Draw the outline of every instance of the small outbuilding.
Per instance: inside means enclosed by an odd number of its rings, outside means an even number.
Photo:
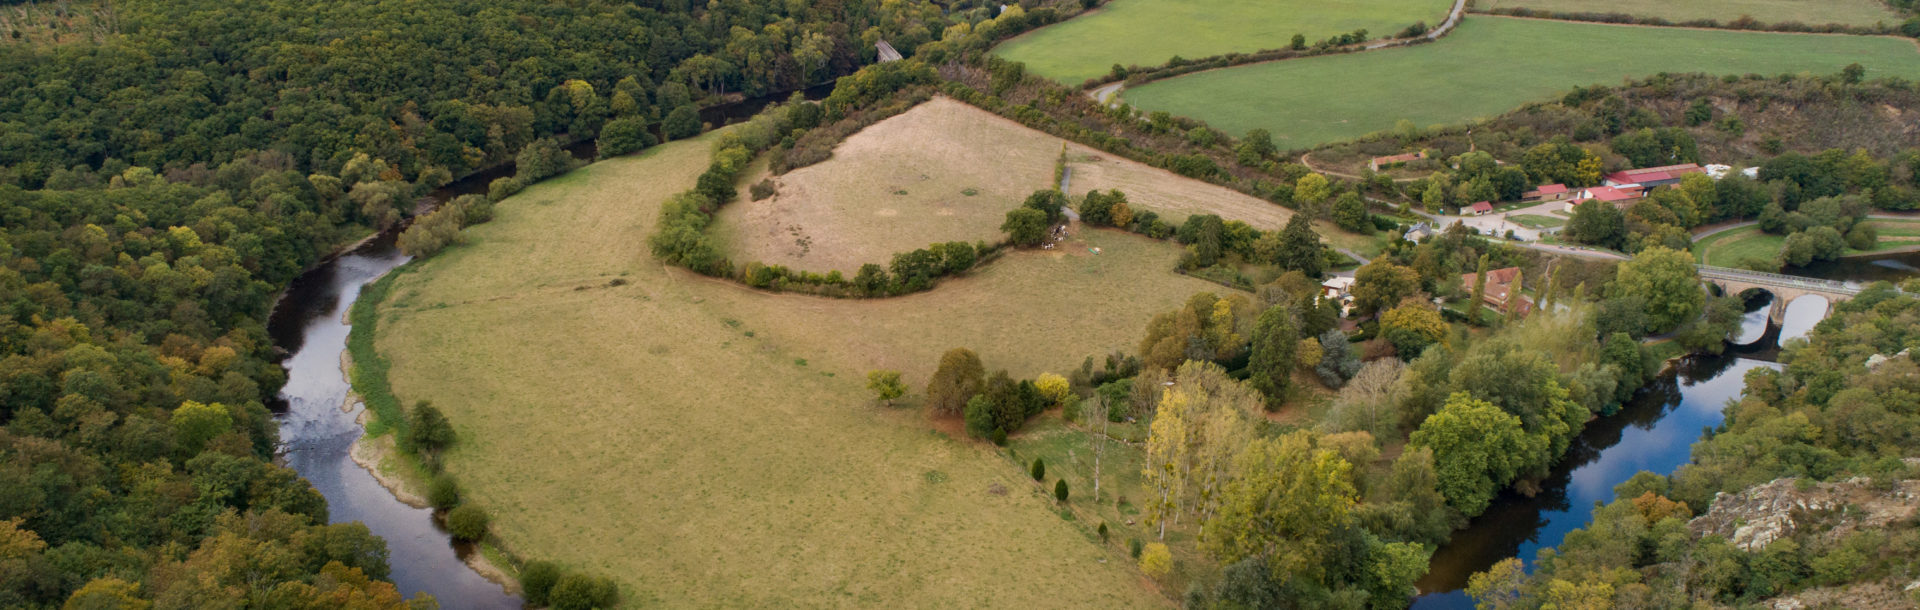
[[[1493,205],[1487,201],[1481,201],[1472,204],[1466,208],[1466,212],[1471,215],[1476,216],[1484,215],[1493,212]]]
[[[1396,167],[1416,160],[1427,159],[1427,152],[1423,150],[1417,152],[1372,158],[1369,163],[1369,170],[1377,172],[1384,168]]]
[[[1541,202],[1562,201],[1573,195],[1570,189],[1562,184],[1541,185],[1533,190],[1523,193],[1521,201],[1532,202]]]

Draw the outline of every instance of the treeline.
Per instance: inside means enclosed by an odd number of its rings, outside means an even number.
[[[1640,16],[1617,12],[1577,11],[1553,11],[1519,7],[1497,7],[1490,9],[1473,11],[1478,13],[1519,17],[1634,25],[1659,26],[1801,33],[1822,33],[1864,35],[1895,35],[1920,38],[1920,17],[1910,17],[1900,22],[1891,24],[1882,22],[1869,26],[1836,23],[1810,24],[1792,20],[1763,23],[1746,14],[1726,21],[1707,18],[1677,21],[1655,16]],[[1911,4],[1904,0],[1887,4]]]
[[[111,158],[164,171],[204,164],[212,168],[254,150],[286,151],[301,172],[335,174],[359,152],[388,160],[406,178],[438,170],[457,176],[504,161],[537,137],[594,138],[611,122],[618,136],[636,137],[634,124],[666,121],[669,134],[683,134],[696,104],[737,95],[756,96],[815,84],[874,60],[873,41],[884,38],[908,52],[939,35],[952,20],[980,19],[984,8],[947,17],[935,4],[859,1],[817,6],[764,2],[696,5],[675,1],[629,4],[599,0],[566,6],[524,1],[506,2],[392,0],[374,4],[196,1],[118,5],[116,13],[125,34],[100,44],[0,45],[0,151],[0,183],[36,187],[79,164],[98,169]]]
[[[1910,453],[1920,426],[1920,410],[1912,399],[1920,372],[1905,351],[1920,343],[1920,303],[1910,293],[1920,288],[1910,282],[1904,295],[1885,283],[1873,285],[1818,324],[1807,342],[1791,345],[1780,355],[1784,368],[1750,371],[1740,401],[1726,406],[1726,421],[1693,446],[1693,460],[1669,477],[1644,472],[1615,488],[1617,500],[1597,510],[1587,528],[1570,533],[1558,548],[1542,550],[1531,576],[1513,559],[1475,577],[1469,591],[1487,608],[1516,608],[1581,599],[1582,607],[1674,607],[1699,604],[1746,605],[1820,586],[1839,604],[1912,603],[1900,589],[1920,566],[1920,528],[1909,518],[1869,527],[1855,523],[1867,515],[1850,508],[1794,510],[1778,538],[1729,540],[1726,533],[1689,518],[1705,513],[1722,494],[1782,493],[1778,506],[1793,505],[1792,494],[1827,489],[1861,495],[1894,493],[1917,477],[1913,466],[1899,457]],[[1755,520],[1780,516],[1753,514]]]
[[[777,159],[793,159],[806,143],[840,139],[851,133],[842,123],[867,124],[877,121],[875,106],[894,114],[931,96],[925,86],[938,78],[931,69],[915,60],[873,65],[841,80],[826,100],[817,104],[798,99],[769,108],[746,123],[729,129],[716,144],[712,163],[693,189],[675,195],[662,204],[659,226],[649,241],[653,254],[668,263],[706,275],[733,279],[757,288],[845,297],[893,296],[930,289],[942,277],[960,275],[997,256],[1007,244],[948,242],[894,255],[889,265],[866,263],[851,278],[837,270],[822,274],[752,261],[732,262],[707,232],[717,210],[738,198],[739,177],[756,154],[766,153]],[[1022,225],[1018,235],[1027,240],[1032,229]],[[811,138],[814,132],[828,132],[824,138]]]

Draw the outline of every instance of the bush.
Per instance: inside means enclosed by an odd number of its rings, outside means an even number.
[[[1137,559],[1143,554],[1143,544],[1141,540],[1137,538],[1131,538],[1129,541],[1129,552],[1131,557]]]
[[[1171,573],[1173,565],[1173,560],[1170,550],[1164,543],[1154,543],[1147,545],[1139,557],[1139,564],[1142,571],[1151,578],[1160,579]]]
[[[408,439],[415,452],[437,453],[451,445],[456,438],[449,420],[427,401],[418,401],[411,412]]]
[[[434,477],[429,486],[428,495],[428,501],[435,510],[444,511],[450,510],[459,504],[460,492],[457,482],[449,475],[443,474]]]
[[[1054,494],[1058,502],[1064,503],[1068,501],[1070,493],[1069,486],[1066,480],[1063,478],[1057,481],[1054,490]]]
[[[595,608],[612,608],[618,601],[618,588],[609,578],[574,573],[563,575],[553,587],[549,595],[549,604],[556,610],[589,610]]]
[[[1099,524],[1097,529],[1097,533],[1103,543],[1107,542],[1110,537],[1110,531],[1106,521]]]
[[[531,607],[542,607],[550,604],[549,594],[563,574],[561,570],[555,563],[547,561],[530,561],[521,570],[519,580],[526,603]]]
[[[638,116],[615,119],[610,121],[602,128],[597,144],[597,155],[604,159],[639,151],[657,144],[658,140],[649,130],[646,120]]]
[[[697,108],[691,105],[684,105],[672,110],[664,119],[662,128],[664,137],[669,140],[676,140],[698,135],[702,127]]]
[[[509,177],[502,177],[492,181],[489,185],[488,199],[493,202],[497,202],[516,194],[524,189],[525,183],[517,178]]]
[[[776,190],[770,179],[764,179],[761,181],[757,182],[750,186],[749,190],[751,200],[756,201],[762,200],[775,194]]]
[[[1032,478],[1036,481],[1043,481],[1045,477],[1045,466],[1042,458],[1036,458],[1032,464],[1030,470]]]
[[[456,540],[467,541],[477,541],[482,539],[488,534],[489,516],[484,510],[472,504],[464,504],[448,512],[446,519],[447,528]]]

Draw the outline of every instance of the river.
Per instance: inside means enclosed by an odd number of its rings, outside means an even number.
[[[1735,345],[1723,356],[1691,356],[1644,388],[1616,415],[1590,422],[1533,497],[1505,490],[1488,509],[1435,553],[1428,573],[1417,584],[1422,594],[1413,601],[1415,609],[1473,609],[1474,601],[1462,591],[1469,576],[1507,557],[1519,557],[1530,565],[1540,548],[1557,545],[1569,531],[1586,526],[1596,504],[1613,500],[1612,488],[1641,471],[1670,474],[1689,460],[1692,442],[1723,421],[1723,406],[1739,397],[1747,370],[1773,366],[1779,342],[1804,335],[1826,315],[1826,300],[1803,297],[1789,304],[1779,325],[1768,322],[1771,295],[1760,294],[1749,297],[1746,317]],[[1788,271],[1793,274],[1857,283],[1902,280],[1920,275],[1920,252],[1849,259]]]
[[[393,244],[398,231],[388,231],[302,274],[283,292],[270,317],[267,328],[276,345],[290,355],[281,363],[289,375],[275,405],[284,461],[327,499],[331,523],[361,521],[388,544],[391,578],[403,595],[432,594],[443,607],[479,610],[521,608],[523,603],[467,566],[464,561],[470,545],[456,544],[427,509],[413,508],[399,501],[350,458],[351,447],[365,430],[357,421],[363,407],[342,410],[351,389],[340,367],[349,329],[344,317],[363,286],[408,261]],[[423,208],[464,194],[485,194],[492,180],[513,175],[515,166],[510,162],[465,176],[423,199]],[[701,120],[716,127],[750,118],[771,103],[787,100],[790,92],[701,109]],[[597,152],[594,141],[585,139],[566,147],[576,159],[591,161]],[[800,91],[807,99],[820,100],[832,91],[831,83]]]

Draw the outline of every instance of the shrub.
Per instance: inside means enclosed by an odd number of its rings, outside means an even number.
[[[489,516],[484,510],[472,504],[464,504],[448,512],[446,519],[447,528],[455,539],[465,541],[477,541],[482,539],[488,534]]]
[[[1057,481],[1054,490],[1054,494],[1057,501],[1064,503],[1068,501],[1070,493],[1069,486],[1066,480],[1063,478]]]
[[[427,401],[419,401],[411,411],[408,439],[413,449],[419,452],[436,453],[451,445],[455,439],[454,431],[445,416]]]
[[[521,570],[519,580],[526,603],[531,607],[542,607],[550,604],[549,594],[562,575],[561,569],[554,563],[547,561],[530,561]]]
[[[502,177],[494,180],[489,184],[488,199],[493,202],[497,202],[516,194],[524,188],[524,182],[516,178],[510,177]]]
[[[757,201],[762,200],[775,194],[776,190],[770,179],[765,179],[755,183],[749,187],[751,201]]]
[[[1139,556],[1139,564],[1142,571],[1151,578],[1160,579],[1171,573],[1173,565],[1173,560],[1169,548],[1163,543],[1153,543],[1146,546]]]
[[[1099,524],[1097,529],[1097,533],[1103,543],[1107,542],[1110,537],[1110,531],[1106,521]]]
[[[549,595],[549,604],[556,610],[588,610],[594,608],[611,608],[618,602],[618,588],[609,578],[574,573],[562,576],[554,585]]]
[[[445,511],[450,510],[459,504],[460,492],[457,482],[449,475],[443,473],[433,478],[430,484],[427,496],[430,504],[435,510]]]
[[[1129,541],[1129,550],[1130,556],[1136,559],[1140,558],[1143,552],[1143,544],[1141,540],[1137,538],[1131,538]]]
[[[1032,478],[1036,481],[1043,481],[1045,477],[1045,466],[1042,458],[1036,458],[1032,464],[1030,470]]]

